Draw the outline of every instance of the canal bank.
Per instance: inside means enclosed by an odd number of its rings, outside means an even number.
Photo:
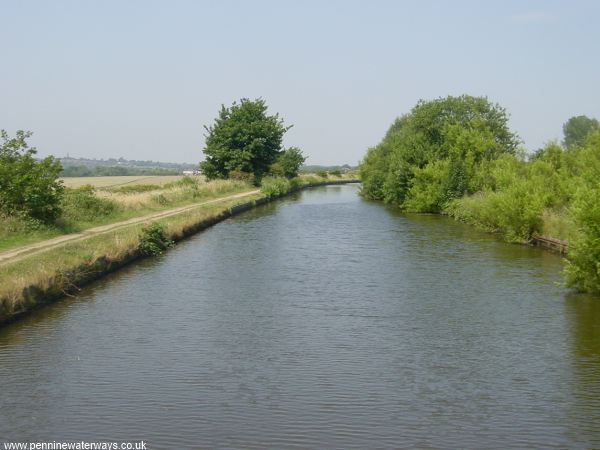
[[[9,262],[0,267],[5,272],[2,276],[15,286],[4,286],[0,299],[0,326],[66,296],[70,296],[80,291],[82,287],[104,276],[145,257],[139,248],[140,235],[147,222],[137,224],[109,233],[46,249],[42,253],[23,257],[13,265]],[[356,179],[348,180],[330,180],[296,186],[284,195],[268,196],[261,194],[251,195],[250,199],[241,203],[237,200],[227,201],[221,204],[215,203],[197,211],[191,210],[153,221],[163,226],[168,239],[178,242],[232,216],[298,191],[312,187],[358,183]]]

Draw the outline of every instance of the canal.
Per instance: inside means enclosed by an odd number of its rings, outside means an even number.
[[[146,260],[111,275],[70,297],[0,329],[0,441],[146,441],[149,448],[480,448],[600,448],[600,299],[572,293],[561,287],[561,257],[539,249],[503,243],[491,236],[443,217],[406,215],[359,197],[355,184],[311,189],[233,217],[184,242],[159,258]]]

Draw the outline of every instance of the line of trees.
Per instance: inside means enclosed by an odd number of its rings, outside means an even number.
[[[600,292],[600,128],[597,120],[581,116],[571,118],[565,124],[563,146],[553,141],[528,158],[520,146],[520,139],[508,128],[508,116],[503,108],[482,97],[460,96],[419,102],[411,111],[394,122],[381,142],[369,150],[360,167],[364,196],[393,204],[406,211],[444,213],[487,230],[500,233],[509,241],[529,241],[534,234],[544,234],[568,240],[570,245],[566,275],[567,284],[583,291]]]
[[[62,177],[78,177],[101,176],[156,176],[179,175],[182,171],[175,169],[154,167],[152,168],[140,168],[117,166],[95,166],[91,167],[84,165],[70,165],[63,168],[59,175]]]

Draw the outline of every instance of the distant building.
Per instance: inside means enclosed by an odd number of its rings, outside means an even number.
[[[200,175],[200,171],[198,170],[185,170],[181,173],[186,176],[196,176]]]

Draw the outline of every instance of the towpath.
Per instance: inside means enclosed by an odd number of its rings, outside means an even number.
[[[214,199],[203,202],[158,212],[118,222],[91,228],[80,232],[63,235],[50,239],[26,245],[5,251],[0,253],[0,265],[8,262],[12,262],[23,257],[43,252],[64,244],[111,232],[131,225],[143,223],[163,218],[193,210],[205,205],[227,201],[239,198],[244,198],[259,193],[261,190],[253,190]]]

